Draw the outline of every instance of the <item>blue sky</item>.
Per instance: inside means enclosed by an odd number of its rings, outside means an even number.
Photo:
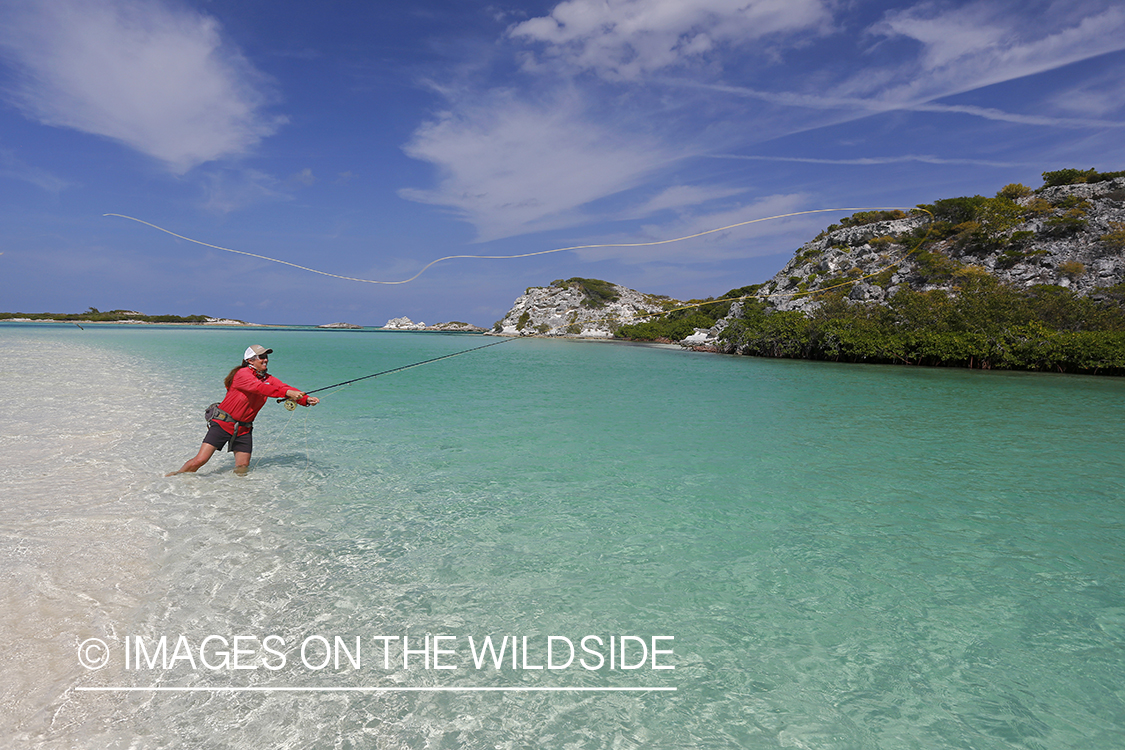
[[[910,206],[940,198],[993,193],[1011,181],[1038,187],[1042,171],[1065,168],[1125,169],[1125,7],[1117,0],[880,3],[819,0],[573,0],[562,2],[385,2],[0,0],[0,310],[30,312],[125,308],[151,313],[204,314],[270,323],[379,325],[400,314],[430,323],[456,319],[490,327],[526,288],[573,276],[599,278],[682,299],[714,295],[773,276],[798,246],[844,214],[824,213],[764,222],[679,243],[637,248],[598,248],[507,260],[456,259],[437,264],[410,283],[389,285],[341,280],[194,244],[105,213],[133,216],[189,238],[337,274],[376,281],[402,281],[442,255],[519,255],[575,245],[658,241],[778,214],[827,208]]]

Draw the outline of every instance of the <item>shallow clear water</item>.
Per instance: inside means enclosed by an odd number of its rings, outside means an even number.
[[[1125,382],[1117,379],[772,361],[600,343],[520,340],[327,392],[320,406],[290,413],[271,402],[259,417],[251,474],[235,478],[230,454],[219,454],[196,476],[161,477],[195,453],[204,431],[202,408],[223,395],[219,381],[250,342],[272,347],[271,372],[297,388],[315,388],[495,341],[472,336],[338,331],[8,326],[0,328],[0,385],[31,403],[1,416],[7,458],[0,479],[8,509],[0,549],[7,586],[3,704],[14,741],[33,747],[491,747],[1117,748],[1125,745],[1125,453]],[[475,669],[468,638],[528,637],[527,666],[545,664],[547,638],[672,636],[656,668],[524,669],[524,661]],[[211,669],[182,658],[170,667],[124,669],[125,638],[159,639],[197,646],[206,636],[255,636],[254,670]],[[87,692],[74,687],[675,687],[672,692]],[[300,663],[299,644],[315,635],[362,645],[362,665],[314,669]],[[432,669],[393,646],[387,667],[377,635],[420,649],[426,635],[447,637],[449,670]],[[77,643],[96,635],[110,646],[110,666],[89,672],[76,663]],[[268,670],[259,640],[272,633],[285,640],[286,666]]]

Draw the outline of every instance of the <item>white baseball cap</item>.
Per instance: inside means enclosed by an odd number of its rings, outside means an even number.
[[[259,356],[271,354],[274,351],[271,349],[267,349],[259,345],[252,345],[246,349],[243,359],[247,361]]]

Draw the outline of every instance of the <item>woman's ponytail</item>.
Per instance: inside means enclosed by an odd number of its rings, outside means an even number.
[[[226,390],[230,390],[236,373],[243,367],[247,366],[247,361],[243,360],[241,364],[232,369],[224,379],[223,383]]]

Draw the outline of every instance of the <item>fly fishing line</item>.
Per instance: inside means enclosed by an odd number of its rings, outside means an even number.
[[[500,260],[527,258],[568,251],[592,249],[649,247],[675,243],[718,233],[757,223],[818,213],[848,211],[852,212],[902,210],[916,210],[911,209],[881,207],[877,208],[829,208],[808,210],[758,218],[671,239],[629,243],[606,243],[579,245],[511,255],[449,255],[430,261],[411,277],[400,280],[376,280],[342,275],[316,269],[264,255],[225,247],[191,238],[144,220],[118,213],[107,213],[102,216],[123,218],[152,228],[182,240],[210,248],[289,266],[303,271],[348,281],[384,285],[401,285],[415,280],[431,267],[444,261],[457,259]]]

